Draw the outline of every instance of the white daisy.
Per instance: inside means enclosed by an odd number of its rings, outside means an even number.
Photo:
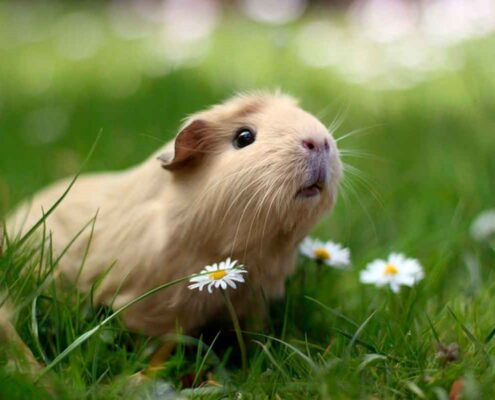
[[[229,257],[227,260],[207,266],[199,273],[202,274],[189,279],[192,284],[187,287],[192,290],[197,289],[201,290],[207,285],[208,292],[212,294],[213,288],[219,288],[226,290],[228,286],[234,289],[238,288],[235,282],[243,283],[245,282],[242,274],[248,273],[243,265],[236,265],[238,261],[232,261]]]
[[[324,242],[318,239],[313,239],[307,236],[300,245],[300,252],[307,257],[323,262],[331,267],[342,268],[350,265],[350,252],[348,248],[345,248],[339,244],[330,241]]]
[[[392,253],[389,257],[387,261],[383,260],[376,260],[367,265],[366,269],[360,272],[360,282],[367,284],[374,284],[378,287],[382,287],[386,285],[390,286],[393,292],[398,293],[400,290],[400,286],[412,286],[419,281],[424,278],[424,274],[422,266],[417,260],[408,258],[402,254]]]
[[[491,209],[483,212],[476,218],[471,226],[471,234],[473,238],[479,241],[487,239],[495,235],[495,209]]]

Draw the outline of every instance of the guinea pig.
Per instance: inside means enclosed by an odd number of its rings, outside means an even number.
[[[293,98],[280,94],[256,93],[238,96],[193,115],[185,122],[174,140],[141,164],[121,172],[92,174],[79,177],[63,201],[46,220],[46,230],[51,233],[54,254],[59,254],[77,237],[60,260],[56,277],[85,293],[95,285],[95,302],[117,309],[157,286],[200,271],[207,265],[230,258],[245,266],[247,283],[228,293],[240,318],[256,309],[261,298],[272,299],[283,295],[285,280],[295,269],[298,244],[334,204],[342,167],[336,143],[328,129],[314,116],[302,110]],[[130,307],[123,315],[124,322],[130,330],[154,336],[170,333],[180,326],[183,332],[193,331],[223,311],[224,300],[219,290],[212,293],[188,289],[188,281],[161,291]],[[70,183],[64,180],[35,195],[30,203],[21,205],[6,223],[11,236],[32,226],[62,195]]]

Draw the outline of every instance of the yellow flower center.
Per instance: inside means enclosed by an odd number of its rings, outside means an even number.
[[[398,269],[392,264],[388,264],[385,268],[385,272],[384,270],[385,275],[396,275],[398,273]]]
[[[218,270],[209,274],[208,277],[212,280],[219,280],[223,278],[227,275],[227,272],[224,270]]]
[[[330,253],[327,249],[323,248],[317,248],[314,250],[314,254],[317,259],[324,260],[328,260],[331,258],[331,254]]]

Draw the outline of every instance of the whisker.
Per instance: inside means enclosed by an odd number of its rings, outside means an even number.
[[[350,219],[348,218],[350,210],[350,205],[351,207],[349,196],[347,192],[346,182],[343,180],[341,180],[338,188],[336,200],[335,204],[339,203],[342,198],[343,210],[343,221],[349,221]],[[344,235],[350,236],[349,235],[351,231],[351,227],[347,222],[342,228],[340,228],[344,230]],[[328,213],[323,216],[324,220],[329,220],[333,218],[333,214]]]
[[[224,214],[224,215],[220,224],[220,226],[222,226],[226,219],[232,208],[237,202],[238,199],[249,189],[260,181],[264,179],[272,173],[272,171],[268,170],[264,173],[265,174],[260,175],[257,179],[251,182],[242,189],[231,202],[230,206]]]
[[[285,184],[293,177],[289,174],[287,174],[286,178],[282,181],[277,190],[273,195],[266,214],[265,218],[261,235],[261,236],[259,253],[260,257],[263,252],[264,239],[268,220],[272,207],[280,192],[285,189]]]
[[[355,129],[335,139],[337,143],[350,137],[352,137],[358,134],[364,134],[364,133],[368,134],[370,130],[380,126],[383,126],[383,124],[376,124],[369,127]]]
[[[377,228],[375,223],[368,210],[364,205],[357,191],[354,186],[353,186],[351,181],[347,180],[349,181],[342,182],[343,185],[346,185],[346,189],[349,190],[351,194],[355,197],[358,202],[358,203],[367,217],[372,226],[375,237],[377,238],[378,236]]]
[[[340,109],[334,119],[327,128],[329,132],[333,133],[339,129],[347,116],[349,109],[349,104],[347,104]]]
[[[386,159],[365,151],[354,149],[339,149],[339,154],[342,158],[347,157],[366,159],[376,161],[387,162],[387,160]]]
[[[159,143],[164,144],[168,143],[168,140],[163,139],[155,136],[143,133],[140,134],[140,136],[152,139]]]
[[[248,233],[244,250],[244,258],[246,257],[247,249],[251,235],[254,224],[256,220],[261,213],[262,212],[265,201],[271,193],[270,190],[273,185],[270,185],[262,199],[259,203],[253,216],[252,219]]]
[[[353,177],[359,181],[355,183],[360,183],[374,198],[381,207],[384,208],[384,203],[380,193],[374,189],[373,182],[368,176],[358,169],[350,165],[344,163],[344,169],[345,173],[349,174]]]
[[[237,240],[241,225],[245,214],[248,209],[251,202],[255,199],[257,195],[261,190],[265,189],[263,185],[261,185],[255,193],[254,193],[246,204],[244,208],[238,223],[237,226],[232,245],[230,255],[232,258],[234,251],[235,247],[236,249]]]
[[[325,119],[331,107],[331,105],[329,104],[316,113],[315,116],[320,120],[321,120]]]
[[[225,182],[226,180],[243,173],[247,173],[259,167],[255,165],[253,165],[246,168],[242,168],[241,170],[234,172],[214,181],[211,185],[210,185],[198,196],[196,201],[194,205],[196,205],[201,201],[203,201],[207,194],[208,194],[219,185]]]

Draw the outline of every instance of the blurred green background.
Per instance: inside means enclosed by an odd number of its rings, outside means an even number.
[[[370,241],[417,240],[436,232],[455,234],[450,226],[454,218],[469,219],[482,209],[493,205],[494,159],[495,63],[494,12],[487,14],[486,2],[476,1],[463,11],[451,1],[430,3],[373,1],[309,3],[299,0],[285,2],[269,1],[220,2],[214,1],[135,1],[103,2],[0,2],[0,214],[48,183],[78,171],[99,131],[103,136],[86,170],[121,169],[141,161],[172,136],[185,116],[243,90],[279,88],[299,98],[303,106],[329,124],[338,119],[341,123],[334,136],[359,131],[339,143],[341,147],[354,153],[343,155],[347,164],[361,171],[357,177],[350,169],[341,200],[331,224],[323,227],[338,238],[371,248]]]
[[[346,395],[417,393],[405,381],[421,386],[430,397],[438,384],[447,392],[455,378],[465,375],[480,392],[491,394],[495,372],[490,332],[495,325],[493,310],[494,246],[479,245],[468,235],[471,222],[478,213],[495,205],[495,3],[489,0],[438,0],[426,2],[398,0],[341,1],[267,0],[220,1],[208,0],[132,0],[104,2],[0,1],[0,218],[18,202],[54,180],[77,173],[100,131],[101,139],[84,171],[123,169],[140,162],[173,136],[184,117],[241,91],[257,89],[282,90],[300,99],[302,106],[329,125],[338,121],[336,132],[347,170],[336,211],[316,228],[315,236],[341,242],[352,249],[354,269],[348,273],[329,272],[305,292],[360,323],[377,310],[381,310],[367,328],[366,339],[393,356],[390,369],[370,368],[369,375],[351,375],[363,364],[358,350],[348,359],[347,339],[330,332],[330,328],[344,329],[345,321],[301,301],[297,280],[291,281],[302,318],[292,319],[287,334],[299,344],[309,338],[323,347],[338,338],[328,357],[343,357],[350,367],[326,374],[290,372],[286,390],[299,379],[318,386],[318,390],[339,389]],[[399,300],[386,292],[358,285],[358,272],[374,257],[385,257],[389,251],[402,251],[422,262],[427,276],[417,291],[406,292]],[[435,361],[436,344],[424,312],[428,312],[442,341],[459,343],[465,355],[462,362],[446,369]],[[258,377],[265,373],[261,363],[250,382],[239,381],[254,392],[258,389]],[[480,341],[486,337],[486,358],[478,351],[480,344],[464,333],[466,325]],[[465,325],[456,324],[444,306],[449,305]],[[272,385],[280,383],[277,377],[262,376]]]

